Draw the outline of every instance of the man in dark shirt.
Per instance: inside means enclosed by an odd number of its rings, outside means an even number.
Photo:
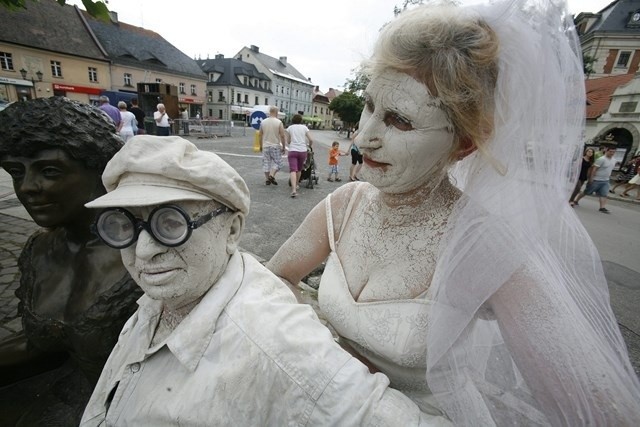
[[[145,114],[143,110],[138,106],[138,102],[137,98],[131,98],[131,106],[130,110],[134,115],[137,121],[138,135],[145,134],[144,122]]]

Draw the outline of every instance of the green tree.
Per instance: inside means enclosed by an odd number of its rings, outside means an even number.
[[[345,92],[333,99],[329,105],[329,109],[338,114],[340,118],[345,124],[349,128],[355,125],[359,121],[364,105],[363,99],[352,92]]]
[[[87,12],[92,16],[105,21],[109,20],[109,13],[108,9],[103,1],[81,0]],[[12,10],[27,9],[27,0],[0,0],[0,5]],[[56,0],[62,7],[66,4],[66,0]],[[38,4],[39,0],[29,0]]]
[[[368,75],[365,72],[362,66],[359,67],[352,70],[352,72],[354,75],[354,79],[347,79],[345,85],[346,90],[355,94],[360,95],[366,88],[369,83],[370,79]]]

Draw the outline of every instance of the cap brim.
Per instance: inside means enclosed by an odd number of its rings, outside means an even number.
[[[84,205],[89,208],[123,207],[146,206],[161,204],[174,201],[195,200],[201,201],[212,200],[212,198],[201,193],[193,192],[184,189],[161,186],[145,185],[128,185],[124,186],[120,186],[114,190]]]

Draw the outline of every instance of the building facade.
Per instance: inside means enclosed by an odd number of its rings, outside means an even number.
[[[23,9],[12,11],[0,6],[0,101],[10,102],[54,95],[65,96],[82,102],[96,104],[100,95],[106,92],[114,104],[113,94],[122,95],[123,100],[135,96],[138,83],[160,83],[174,85],[177,89],[180,106],[188,110],[192,116],[202,112],[205,103],[207,78],[194,61],[155,32],[117,21],[117,13],[111,12],[111,21],[107,22],[96,20],[77,7],[68,5],[61,6],[54,0],[43,0]]]
[[[271,88],[273,95],[273,105],[277,106],[286,116],[287,123],[295,113],[308,116],[312,114],[313,92],[314,86],[308,78],[304,77],[296,68],[289,64],[286,56],[275,58],[260,52],[259,47],[252,44],[250,47],[244,47],[233,57],[239,60],[255,65],[258,71],[268,76],[272,83]]]
[[[96,101],[100,93],[111,88],[110,62],[106,54],[86,30],[80,10],[71,6],[62,6],[51,0],[44,0],[25,10],[10,11],[4,7],[0,7],[0,86],[0,100],[8,102],[59,95],[87,103]]]
[[[223,120],[245,120],[250,108],[256,105],[267,105],[273,102],[272,81],[266,74],[259,72],[255,65],[233,58],[226,58],[220,54],[213,59],[197,60],[197,64],[207,76],[206,101],[205,117]]]
[[[580,39],[581,48],[586,65],[592,67],[585,83],[587,97],[585,143],[596,145],[608,137],[613,139],[618,145],[617,159],[622,163],[639,150],[640,132],[640,108],[638,104],[640,97],[640,86],[637,74],[640,70],[640,0],[618,0],[612,2],[597,13],[583,12],[577,15],[574,20]]]

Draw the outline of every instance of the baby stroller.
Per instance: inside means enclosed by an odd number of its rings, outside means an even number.
[[[306,188],[314,189],[314,184],[317,185],[319,180],[318,176],[316,174],[316,165],[314,159],[314,154],[312,149],[308,147],[307,153],[307,157],[300,176],[300,180],[299,184],[302,185],[302,182],[307,181]],[[291,186],[291,182],[289,179],[289,186]]]

